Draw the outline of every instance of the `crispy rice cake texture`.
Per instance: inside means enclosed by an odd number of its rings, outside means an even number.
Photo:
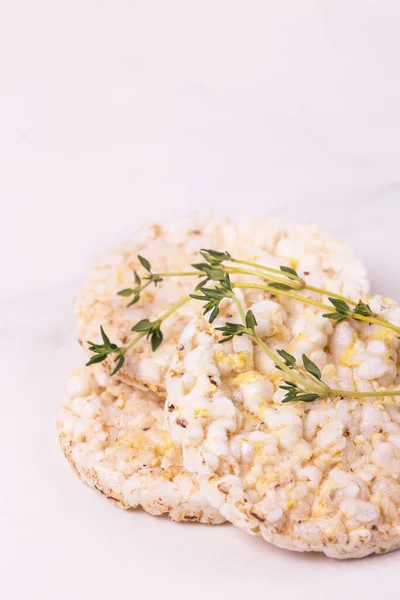
[[[277,269],[282,264],[296,268],[308,283],[317,286],[329,285],[331,290],[355,298],[368,291],[368,282],[364,266],[348,247],[314,226],[293,224],[276,219],[243,219],[236,221],[211,215],[196,215],[184,220],[164,225],[154,225],[143,229],[136,234],[133,240],[99,257],[75,301],[75,317],[79,339],[86,349],[88,340],[100,343],[100,324],[115,344],[127,345],[135,334],[130,330],[138,321],[145,318],[152,320],[157,317],[167,308],[194,289],[196,281],[191,277],[165,278],[157,287],[151,286],[143,293],[139,302],[127,309],[130,299],[116,295],[120,290],[134,285],[134,269],[142,276],[145,272],[137,257],[138,253],[150,261],[153,272],[194,270],[189,265],[200,261],[199,249],[204,248],[226,250],[238,258],[257,261]],[[141,341],[127,353],[125,364],[115,377],[119,380],[158,394],[162,401],[165,396],[165,376],[180,335],[187,324],[195,315],[199,303],[190,302],[163,323],[164,343],[153,353],[147,340]],[[109,373],[115,367],[110,356],[106,366]]]
[[[80,479],[123,508],[141,508],[154,515],[168,514],[171,519],[177,521],[197,521],[209,524],[218,524],[225,521],[218,510],[211,507],[200,491],[196,476],[185,471],[182,464],[180,448],[171,440],[166,427],[162,406],[154,395],[112,380],[100,364],[78,370],[70,376],[68,384],[68,399],[58,412],[58,430],[62,450]]]
[[[334,558],[362,557],[372,553],[383,553],[400,547],[400,397],[385,396],[384,389],[399,385],[398,351],[399,339],[394,331],[354,320],[338,323],[325,318],[321,309],[304,304],[255,297],[242,299],[245,308],[251,308],[256,316],[258,333],[272,351],[282,347],[300,359],[303,351],[320,367],[323,379],[330,387],[354,391],[382,391],[382,396],[373,398],[332,397],[310,403],[281,403],[285,392],[278,387],[286,377],[248,336],[239,337],[219,345],[220,334],[203,318],[197,318],[187,325],[179,341],[167,378],[167,399],[165,411],[172,439],[182,447],[184,466],[200,478],[202,491],[208,500],[227,520],[253,534],[261,534],[267,541],[283,548],[298,551],[320,551]],[[376,296],[365,299],[374,311],[400,326],[400,308],[391,300]],[[239,323],[237,314],[231,319]]]

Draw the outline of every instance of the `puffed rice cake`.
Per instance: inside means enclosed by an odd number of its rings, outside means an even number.
[[[58,430],[62,450],[80,479],[124,509],[140,507],[153,515],[167,514],[173,521],[196,521],[209,524],[218,524],[225,521],[219,512],[211,507],[200,491],[196,476],[188,473],[183,469],[180,449],[171,440],[167,431],[162,407],[157,397],[149,392],[144,392],[112,380],[105,372],[101,364],[76,370],[70,377],[68,384],[68,399],[58,412]]]

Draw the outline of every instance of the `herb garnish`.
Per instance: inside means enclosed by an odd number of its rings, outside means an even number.
[[[193,293],[181,299],[154,321],[143,319],[133,326],[131,330],[139,334],[125,347],[121,347],[111,342],[101,326],[102,345],[88,342],[90,351],[94,353],[87,365],[102,362],[112,353],[116,365],[113,371],[113,375],[124,366],[126,352],[144,337],[150,339],[152,351],[156,351],[164,339],[160,324],[192,298],[203,303],[203,314],[208,316],[209,323],[213,323],[220,313],[221,300],[228,299],[236,304],[242,323],[226,322],[224,325],[214,328],[222,334],[219,343],[228,342],[236,336],[248,335],[270,358],[274,363],[276,368],[284,372],[288,377],[280,387],[286,392],[283,402],[310,402],[330,396],[357,397],[392,396],[400,395],[400,390],[384,390],[376,392],[355,392],[331,388],[323,381],[320,369],[308,356],[302,354],[302,364],[298,364],[295,357],[282,349],[275,354],[258,335],[256,318],[250,309],[245,313],[239,299],[235,293],[234,288],[252,288],[268,291],[277,295],[283,295],[324,310],[323,317],[339,322],[350,319],[355,319],[391,329],[400,335],[400,328],[373,312],[370,306],[361,300],[357,302],[326,290],[308,285],[292,267],[282,265],[278,270],[257,263],[234,258],[226,251],[218,251],[210,249],[202,249],[200,253],[205,262],[192,264],[194,271],[153,273],[150,262],[139,254],[138,259],[146,274],[141,276],[134,270],[135,287],[123,289],[117,293],[123,297],[134,296],[127,306],[137,303],[141,298],[142,292],[151,284],[158,285],[166,277],[183,277],[190,276],[201,278]],[[251,275],[262,280],[262,283],[241,282],[231,282],[231,275]],[[323,296],[327,296],[331,306],[297,293],[306,290]],[[247,267],[228,266],[224,263],[230,263]]]

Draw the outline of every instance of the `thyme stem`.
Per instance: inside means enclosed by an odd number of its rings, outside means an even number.
[[[385,389],[380,391],[368,392],[356,392],[352,391],[329,388],[329,395],[336,396],[352,397],[356,398],[371,397],[399,396],[400,396],[400,389],[390,390]]]
[[[269,291],[275,295],[283,295],[302,302],[315,306],[324,310],[331,310],[331,307],[322,303],[310,299],[306,297],[295,294],[288,290],[282,290],[271,287],[267,285],[257,284],[237,283],[233,283],[233,287],[244,288],[259,289]]]
[[[156,278],[165,277],[170,277],[185,276],[183,277],[190,276],[199,276],[199,272],[197,271],[190,271],[188,272],[162,272],[154,274],[155,279]]]
[[[156,320],[161,323],[164,321],[171,315],[185,304],[191,300],[190,296],[185,296],[173,305]]]
[[[230,259],[225,259],[233,263],[241,264],[253,267],[259,270],[277,274],[282,276],[282,270],[276,269],[255,263],[254,262],[237,259],[231,257]],[[290,273],[284,273],[287,277],[295,281],[302,283],[304,283],[304,280],[298,276]]]
[[[244,324],[246,323],[246,320],[244,311],[241,303],[238,297],[233,292],[232,297],[237,307],[241,318]]]

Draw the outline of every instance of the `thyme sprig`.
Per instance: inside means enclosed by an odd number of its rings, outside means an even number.
[[[225,298],[232,298],[234,296],[230,279],[229,274],[223,274],[223,278],[216,280],[220,282],[216,286],[207,288],[203,283],[199,284],[196,289],[202,293],[198,294],[190,294],[190,297],[196,300],[199,300],[204,303],[203,311],[203,315],[210,313],[209,318],[209,322],[212,323],[218,315],[220,311],[220,302]]]
[[[219,341],[218,343],[223,343],[231,340],[236,336],[241,336],[246,334],[252,336],[254,335],[255,326],[257,325],[257,322],[253,312],[250,310],[248,310],[245,315],[245,321],[243,325],[229,322],[226,322],[224,326],[214,328],[221,332],[223,337]]]
[[[157,319],[153,322],[146,319],[141,320],[130,329],[139,334],[126,346],[119,346],[115,343],[111,343],[102,326],[100,328],[103,344],[96,344],[92,342],[88,342],[89,350],[95,353],[88,362],[86,366],[106,360],[109,354],[116,354],[115,362],[117,363],[112,375],[115,375],[124,365],[126,353],[142,339],[145,337],[150,338],[152,351],[157,350],[163,340],[163,335],[161,329],[161,324],[186,303],[190,300],[190,296],[185,296],[174,304]]]
[[[109,354],[116,354],[114,361],[117,363],[112,373],[113,376],[121,369],[125,361],[125,356],[126,349],[119,347],[114,343],[112,343],[104,331],[103,327],[101,325],[100,330],[103,344],[98,344],[88,341],[89,350],[94,353],[90,360],[86,363],[86,367],[96,363],[103,362]]]
[[[256,330],[257,322],[253,312],[249,310],[245,313],[242,305],[234,290],[238,288],[254,288],[289,297],[295,300],[315,306],[326,311],[323,316],[338,322],[350,319],[355,319],[375,324],[391,329],[400,334],[400,328],[394,325],[372,311],[371,307],[363,301],[356,302],[341,295],[308,285],[292,267],[282,265],[278,270],[257,263],[234,258],[227,252],[208,249],[202,249],[200,253],[205,261],[193,264],[194,271],[153,273],[149,260],[139,255],[138,259],[147,274],[141,276],[134,270],[135,287],[122,289],[118,294],[123,297],[133,297],[128,306],[136,303],[141,297],[141,293],[152,284],[156,286],[166,277],[180,277],[193,276],[201,279],[193,293],[181,299],[155,320],[143,319],[134,325],[131,330],[139,334],[125,347],[112,343],[101,326],[100,330],[102,339],[102,344],[89,343],[89,350],[94,353],[87,365],[102,362],[110,355],[114,355],[115,367],[112,374],[116,373],[124,365],[126,353],[144,337],[150,339],[152,351],[156,351],[164,339],[160,324],[191,298],[203,302],[203,314],[208,315],[208,319],[211,324],[220,313],[220,304],[225,298],[235,302],[242,323],[227,322],[222,326],[216,328],[221,334],[220,344],[229,341],[236,336],[249,335],[274,363],[276,368],[284,372],[287,378],[280,387],[286,392],[283,402],[310,402],[330,396],[355,397],[393,396],[400,395],[400,390],[384,390],[376,392],[355,392],[331,388],[323,381],[320,369],[308,356],[302,354],[302,364],[298,364],[294,356],[282,349],[274,353],[260,337]],[[263,283],[239,282],[231,282],[231,276],[240,274],[254,276],[262,279]],[[330,305],[299,294],[303,289],[328,297]],[[227,262],[245,266],[226,266]]]
[[[133,296],[132,300],[127,306],[127,308],[139,300],[141,292],[154,282],[155,286],[165,277],[188,276],[203,277],[195,289],[201,291],[211,281],[224,283],[226,275],[234,275],[239,274],[255,276],[264,280],[266,284],[259,284],[235,282],[233,287],[262,289],[278,295],[284,295],[298,301],[315,306],[324,310],[323,317],[339,322],[350,319],[354,319],[385,327],[394,331],[400,335],[400,328],[373,312],[369,305],[360,300],[358,304],[350,299],[323,289],[307,285],[294,269],[288,266],[282,265],[277,269],[266,267],[257,263],[234,258],[226,251],[218,251],[210,249],[202,249],[200,253],[206,262],[192,264],[195,271],[186,272],[152,273],[150,261],[139,255],[138,258],[148,274],[142,278],[147,282],[143,284],[138,274],[134,272],[136,287],[124,289],[117,293],[122,296]],[[332,306],[297,293],[303,290],[308,290],[327,297]],[[231,267],[224,266],[223,262],[230,262],[252,267],[252,269]],[[219,312],[215,309],[212,314],[214,320]],[[197,295],[197,299],[204,299],[203,296]]]
[[[140,255],[138,255],[138,259],[145,270],[148,274],[143,277],[143,279],[146,283],[142,284],[142,280],[136,271],[134,271],[134,278],[136,286],[132,288],[126,288],[119,291],[118,295],[125,297],[129,297],[133,295],[133,299],[128,303],[127,308],[133,305],[139,301],[141,293],[149,286],[154,283],[155,287],[162,281],[162,277],[158,274],[152,273],[151,266],[150,262],[147,259]]]

